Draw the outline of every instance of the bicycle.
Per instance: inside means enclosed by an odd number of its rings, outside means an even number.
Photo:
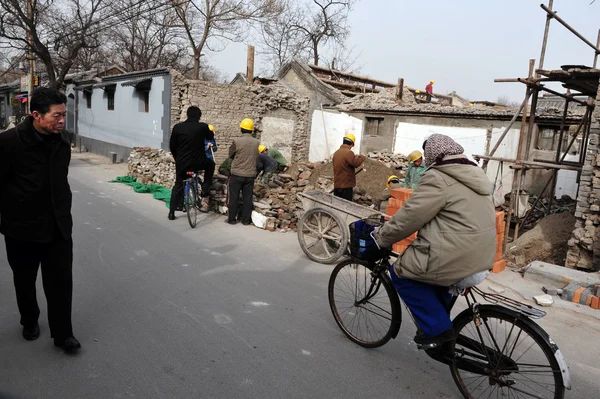
[[[565,389],[572,389],[568,367],[557,345],[541,327],[533,321],[547,315],[544,311],[501,295],[487,293],[474,286],[465,290],[461,295],[466,299],[467,309],[459,313],[453,320],[455,338],[441,346],[418,347],[435,360],[448,365],[458,389],[465,398],[490,397],[521,398],[564,398]],[[388,273],[391,257],[399,254],[381,250],[371,259],[351,243],[351,257],[339,263],[332,272],[328,288],[329,304],[336,323],[350,340],[366,348],[380,347],[398,335],[402,319],[400,299]],[[454,296],[447,309],[449,315],[457,300],[458,296]],[[478,304],[475,293],[491,304]],[[405,304],[406,309],[412,318],[411,312]]]
[[[191,177],[184,180],[185,185],[184,198],[184,207],[187,214],[188,222],[192,229],[197,225],[197,218],[201,205],[200,193],[202,192],[203,182],[199,175],[199,172],[192,172],[190,171],[186,174]]]

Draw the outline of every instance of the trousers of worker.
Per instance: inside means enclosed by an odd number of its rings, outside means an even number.
[[[418,328],[422,331],[425,337],[435,337],[450,329],[453,325],[449,314],[448,309],[452,296],[449,292],[447,287],[437,286],[403,278],[397,276],[392,265],[389,270],[392,282],[404,302],[410,310]]]

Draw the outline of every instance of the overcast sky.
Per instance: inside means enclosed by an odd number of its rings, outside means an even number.
[[[538,65],[546,17],[539,4],[548,0],[361,0],[349,16],[352,33],[348,41],[361,55],[357,63],[361,66],[360,73],[384,81],[395,82],[402,76],[410,87],[423,88],[430,79],[435,79],[434,91],[444,93],[456,90],[458,94],[471,100],[497,100],[499,96],[506,96],[513,101],[522,101],[526,87],[519,83],[493,83],[494,78],[527,77],[529,59],[535,58]],[[544,69],[557,69],[566,64],[582,64],[591,66],[593,62],[593,50],[556,22],[552,20]],[[590,4],[593,0],[555,0],[553,9],[564,19],[595,45],[600,27],[600,0]],[[246,72],[246,43],[231,43],[223,52],[206,54],[208,61],[224,73],[227,79],[233,78],[237,72]],[[255,70],[259,71],[267,69],[258,55]]]

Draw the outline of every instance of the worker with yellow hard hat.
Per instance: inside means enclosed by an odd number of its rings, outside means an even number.
[[[426,167],[423,163],[423,155],[421,151],[417,150],[411,152],[408,156],[410,162],[407,171],[406,176],[403,183],[403,187],[406,188],[415,189],[421,180],[421,176],[426,169]]]
[[[388,201],[391,197],[391,190],[402,187],[401,179],[396,175],[392,175],[387,178],[386,184],[386,188],[381,194],[378,199],[378,203],[377,205],[380,212],[386,212],[387,207],[388,205]]]
[[[287,168],[287,161],[280,151],[273,148],[268,147],[262,143],[258,148],[258,152],[262,154],[267,155],[274,159],[278,164],[278,171],[281,172]]]
[[[352,150],[356,141],[355,135],[351,133],[347,133],[343,138],[343,142],[340,148],[333,154],[334,184],[334,195],[347,200],[352,201],[353,197],[353,190],[356,185],[356,168],[362,165],[366,158],[364,155],[356,155]]]
[[[433,94],[433,88],[434,80],[430,80],[429,84],[426,87],[427,98],[426,99],[427,102],[431,102],[431,101]]]
[[[232,160],[231,167],[231,173],[228,185],[228,214],[227,223],[234,225],[238,222],[237,217],[238,213],[240,192],[242,193],[242,201],[243,203],[240,221],[245,225],[251,224],[251,216],[253,205],[253,190],[256,173],[259,141],[252,136],[254,129],[254,122],[250,119],[243,119],[240,125],[241,133],[241,137],[234,138],[229,150],[229,156]]]
[[[214,156],[214,152],[217,152],[218,149],[215,138],[215,131],[214,126],[209,124],[208,127],[210,132],[206,134],[205,141],[205,152],[208,159],[214,162],[215,162]]]

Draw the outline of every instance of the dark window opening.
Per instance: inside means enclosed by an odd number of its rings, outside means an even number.
[[[107,109],[110,110],[114,110],[115,108],[114,99],[115,101],[115,92],[113,91],[108,91],[107,89],[106,93],[107,97]]]
[[[86,100],[86,104],[88,109],[91,109],[92,103],[92,92],[90,91],[84,91],[85,98]]]
[[[366,117],[366,135],[369,136],[379,136],[382,132],[382,125],[384,118],[370,117]]]

